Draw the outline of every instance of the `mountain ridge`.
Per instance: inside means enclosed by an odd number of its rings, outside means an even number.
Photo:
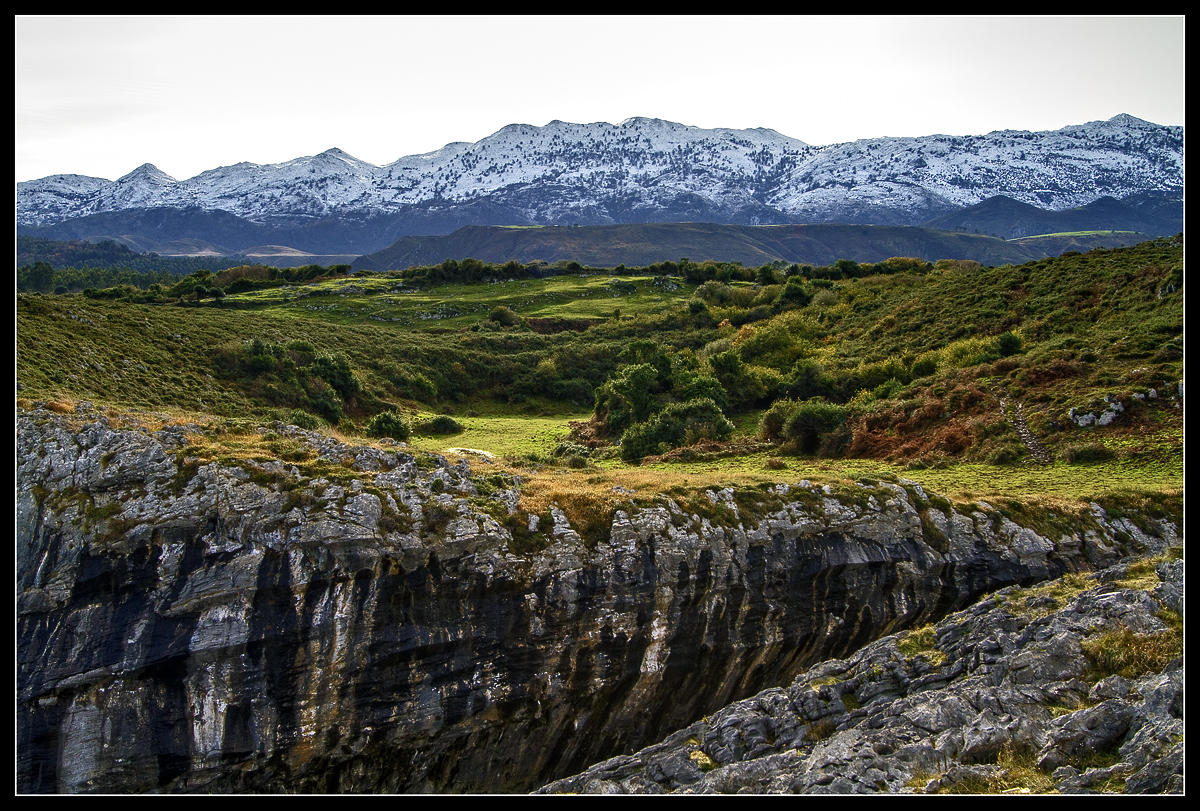
[[[979,136],[884,137],[817,147],[768,129],[704,129],[659,119],[633,118],[619,124],[551,122],[543,127],[514,123],[474,143],[454,142],[434,151],[375,166],[336,148],[277,164],[237,163],[178,181],[147,162],[115,181],[60,174],[17,184],[17,223],[19,231],[49,238],[143,235],[142,231],[95,231],[95,219],[164,210],[236,217],[248,225],[269,227],[280,233],[259,234],[251,242],[289,244],[306,251],[370,254],[406,235],[446,234],[464,225],[596,225],[682,221],[751,225],[802,223],[921,225],[999,196],[1048,211],[1069,211],[1105,198],[1182,194],[1182,127],[1161,126],[1126,115],[1041,133],[1002,130]],[[200,224],[179,222],[159,237],[223,240],[195,230]],[[321,232],[323,242],[296,243],[289,233]]]
[[[387,270],[435,264],[451,259],[471,258],[498,264],[513,260],[523,263],[573,261],[592,267],[640,266],[687,257],[694,261],[734,261],[750,267],[775,262],[827,265],[844,258],[859,262],[878,262],[894,256],[914,256],[931,262],[940,259],[966,259],[987,265],[1018,264],[1056,254],[1057,243],[1042,244],[1042,240],[1007,241],[993,236],[919,227],[860,224],[798,224],[755,226],[709,223],[648,223],[568,227],[546,226],[516,228],[500,226],[465,226],[445,236],[404,236],[386,249],[359,257],[351,266],[356,270]],[[1121,232],[1093,237],[1087,247],[1113,247],[1149,240],[1148,234]]]

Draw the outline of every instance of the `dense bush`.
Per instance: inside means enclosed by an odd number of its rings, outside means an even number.
[[[696,290],[694,294],[698,300],[710,306],[725,306],[730,303],[732,296],[732,289],[725,283],[715,280],[703,282]]]
[[[394,410],[390,410],[374,415],[369,421],[367,427],[367,434],[374,437],[388,437],[399,440],[405,440],[410,436],[411,430],[408,422],[402,414]]]
[[[366,396],[346,357],[340,354],[317,356],[312,345],[304,341],[293,341],[284,345],[255,338],[237,347],[221,349],[214,353],[213,363],[223,377],[235,379],[251,397],[264,400],[271,405],[304,410],[331,424],[336,424],[344,416],[350,404],[364,410],[375,398]]]
[[[337,392],[327,381],[319,377],[312,377],[304,380],[304,391],[307,396],[307,407],[331,424],[337,424],[344,414],[344,405]]]
[[[489,320],[500,324],[507,327],[515,325],[520,320],[517,315],[511,308],[501,305],[494,308],[489,315]]]
[[[614,375],[602,385],[596,388],[594,398],[594,411],[595,419],[605,435],[620,435],[632,424],[646,420],[655,408],[655,393],[659,388],[659,375],[654,366],[646,363],[621,366]]]
[[[937,370],[937,360],[935,355],[928,354],[915,359],[909,371],[909,377],[914,380],[934,374]]]
[[[286,421],[301,428],[308,430],[316,430],[325,427],[325,423],[317,417],[307,412],[300,409],[294,409],[286,416]]]
[[[987,459],[990,464],[997,465],[1006,465],[1013,464],[1021,460],[1024,456],[1026,451],[1023,446],[1009,444],[1000,446],[994,450],[988,455]]]
[[[751,407],[764,399],[767,393],[761,378],[749,367],[744,363],[736,350],[729,350],[709,357],[709,364],[715,377],[728,395],[730,407],[734,410]]]
[[[732,434],[734,426],[711,399],[699,398],[683,403],[671,403],[647,420],[636,424],[627,429],[622,436],[620,450],[622,458],[627,461],[635,461],[645,456],[664,452],[673,448],[690,445],[702,440],[725,440]]]
[[[798,276],[789,277],[780,294],[778,300],[781,306],[803,307],[808,305],[812,298],[806,286],[802,277]]]
[[[893,380],[905,383],[910,380],[910,371],[905,365],[902,359],[893,356],[882,361],[870,362],[860,362],[846,381],[849,385],[848,389],[843,392],[848,395],[849,390],[856,391],[863,388],[873,390]]]
[[[811,398],[797,404],[787,416],[783,424],[782,435],[798,452],[809,454],[816,453],[823,437],[842,427],[846,421],[847,411],[845,406],[828,402],[821,398]]]
[[[832,398],[839,388],[838,383],[831,375],[827,374],[820,363],[810,358],[801,358],[795,362],[783,379],[781,389],[787,396],[800,400],[815,397]]]
[[[407,368],[400,368],[388,363],[383,366],[380,370],[385,380],[394,387],[397,394],[401,397],[427,402],[434,400],[438,394],[438,387],[425,373]]]
[[[678,372],[675,376],[671,393],[675,400],[682,402],[702,398],[710,399],[718,405],[724,412],[728,407],[728,397],[726,391],[718,379],[697,370],[689,369]]]
[[[1022,339],[1014,333],[1009,331],[995,337],[994,347],[997,354],[1001,357],[1007,357],[1019,353],[1022,349]]]
[[[773,402],[769,408],[762,415],[759,426],[759,437],[767,441],[776,442],[782,441],[784,437],[783,431],[786,421],[798,404],[796,400],[788,398],[780,398]]]
[[[897,393],[903,389],[904,384],[897,378],[893,377],[872,389],[872,396],[876,399],[889,399],[895,397]]]
[[[318,356],[314,358],[309,368],[311,373],[324,379],[344,399],[349,399],[360,391],[361,385],[354,375],[346,357],[340,354]]]
[[[460,422],[447,415],[438,415],[427,420],[420,421],[415,428],[418,433],[437,436],[461,433],[465,429]]]

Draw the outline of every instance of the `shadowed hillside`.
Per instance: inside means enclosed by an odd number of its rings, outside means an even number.
[[[600,226],[558,227],[467,226],[445,236],[406,236],[385,250],[360,257],[353,268],[376,270],[398,269],[469,257],[488,262],[574,261],[596,267],[635,266],[680,259],[732,261],[751,266],[777,261],[821,265],[845,259],[861,262],[877,262],[893,256],[913,256],[932,261],[943,258],[967,259],[990,265],[1027,262],[1051,255],[1037,248],[1013,244],[994,237],[914,227],[862,225],[793,225],[749,226],[706,223],[673,223]]]

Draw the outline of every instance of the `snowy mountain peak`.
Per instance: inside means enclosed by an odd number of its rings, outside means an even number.
[[[314,161],[319,161],[332,162],[336,165],[337,162],[350,166],[357,170],[366,170],[370,171],[377,170],[379,167],[357,158],[336,147],[334,147],[326,150],[313,158]]]
[[[1125,113],[1121,113],[1109,119],[1107,123],[1141,127],[1144,126],[1152,127],[1157,126],[1152,123]]]
[[[664,125],[672,125],[673,123],[658,118],[644,117],[630,117],[622,121],[619,126],[623,128],[652,127],[660,127]]]
[[[173,184],[177,182],[174,178],[159,169],[151,163],[146,162],[139,166],[116,181],[118,183],[126,183],[131,182],[161,184]]]
[[[368,217],[469,206],[497,221],[545,223],[651,222],[701,218],[717,222],[898,222],[972,205],[1000,194],[1039,208],[1061,209],[1085,205],[1101,197],[1180,189],[1183,185],[1183,128],[1159,126],[1125,114],[1045,133],[1007,130],[980,135],[879,138],[815,147],[767,128],[707,129],[649,117],[630,117],[619,123],[574,124],[556,119],[543,126],[511,124],[476,142],[452,142],[433,152],[405,157],[381,168],[336,149],[274,165],[243,163],[211,170],[180,182],[146,163],[116,182],[62,175],[17,184],[18,224],[40,226],[101,212],[150,207],[193,207],[224,211],[255,221],[343,216]]]

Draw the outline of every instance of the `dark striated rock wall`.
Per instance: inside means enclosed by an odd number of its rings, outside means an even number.
[[[814,666],[786,687],[775,687],[730,705],[636,753],[617,756],[540,789],[538,793],[741,793],[764,794],[994,793],[1182,793],[1184,749],[1182,627],[1183,561],[1164,556],[1113,565],[1091,576],[1073,575],[1037,588],[1009,587],[916,633],[893,634],[868,645],[844,660],[831,659]],[[1104,644],[1141,649],[1138,655],[1104,649]]]
[[[972,515],[930,508],[918,484],[885,482],[841,492],[802,483],[778,486],[750,505],[731,490],[708,490],[705,510],[666,500],[617,512],[607,537],[588,545],[557,509],[533,537],[514,538],[515,491],[486,485],[466,464],[424,460],[397,448],[355,448],[289,426],[276,429],[349,475],[308,476],[286,462],[202,464],[189,455],[187,428],[121,430],[85,408],[70,420],[39,409],[17,415],[17,776],[18,792],[504,792],[529,790],[616,754],[633,752],[694,719],[770,686],[786,683],[818,660],[847,655],[880,636],[960,610],[983,592],[1112,563],[1126,546],[1163,543],[1126,520],[1111,520],[1098,508],[1078,532],[1052,539],[1012,523],[984,504]]]

